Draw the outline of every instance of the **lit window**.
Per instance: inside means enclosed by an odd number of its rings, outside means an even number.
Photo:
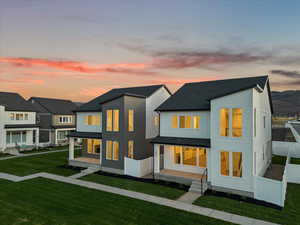
[[[119,142],[115,141],[113,143],[113,160],[119,160]]]
[[[200,116],[193,116],[193,128],[198,129],[196,128],[200,128]]]
[[[242,177],[242,153],[240,152],[232,152],[233,173],[233,176],[236,177]]]
[[[173,115],[172,118],[172,128],[178,128],[178,119],[177,115]]]
[[[95,125],[100,125],[100,115],[89,115],[85,116],[85,124],[88,125],[97,126]]]
[[[177,164],[181,164],[181,157],[182,147],[180,146],[175,146],[174,153],[174,163]]]
[[[197,162],[197,153],[196,148],[186,147],[184,147],[183,150],[183,164],[185,165],[189,165],[196,166]]]
[[[233,108],[232,111],[232,136],[235,137],[241,137],[242,135],[243,118],[243,110],[239,108]]]
[[[229,176],[229,152],[225,151],[221,151],[220,154],[221,172],[220,170],[221,174],[221,175],[228,176]]]
[[[112,141],[106,141],[106,159],[111,160],[112,158],[112,153],[113,155],[112,150],[112,144],[113,146]]]
[[[185,116],[185,128],[191,128],[191,116]]]
[[[13,120],[15,119],[15,114],[14,113],[10,113],[10,119]]]
[[[199,167],[206,167],[207,165],[206,149],[204,148],[199,148],[198,151]]]
[[[113,131],[119,131],[119,110],[113,110]]]
[[[113,114],[112,116],[113,112],[112,114],[113,111],[111,110],[107,110],[106,113],[107,114],[106,117],[107,118],[106,121],[107,121],[106,128],[107,131],[112,131],[112,118]]]
[[[101,144],[102,141],[98,139],[87,139],[86,142],[87,148],[87,152],[90,154],[100,154]]]
[[[129,111],[128,109],[128,131],[134,131],[134,110],[130,109]]]
[[[220,135],[223,136],[228,136],[229,134],[229,110],[225,108],[224,108],[220,110]]]
[[[23,114],[17,113],[16,116],[16,120],[23,120]]]
[[[133,158],[134,147],[134,143],[131,139],[129,142],[128,140],[128,158]]]
[[[179,117],[180,125],[179,127],[181,128],[185,128],[185,116],[181,116]]]

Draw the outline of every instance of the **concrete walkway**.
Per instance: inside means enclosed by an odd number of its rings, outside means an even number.
[[[69,176],[71,178],[77,179],[88,175],[92,174],[101,170],[100,168],[96,167],[90,167],[88,168],[83,170],[79,173]]]
[[[18,158],[30,156],[33,156],[46,154],[58,152],[64,152],[68,151],[68,149],[64,149],[62,150],[53,150],[41,152],[31,153],[26,154],[22,153],[21,153],[18,155],[12,156],[2,157],[1,156],[0,161],[2,160],[5,160],[14,158]]]
[[[189,191],[187,192],[178,198],[177,201],[183,202],[191,204],[196,201],[200,196],[201,198],[201,193],[199,193],[195,192]]]
[[[95,183],[76,179],[69,177],[65,177],[48,173],[38,173],[23,177],[21,177],[5,173],[0,173],[0,179],[4,179],[16,182],[22,181],[39,177],[41,177],[66,183],[97,190],[111,193],[132,198],[141,200],[177,209],[213,218],[237,224],[246,225],[274,225],[276,224],[264,221],[246,217],[224,212],[223,211],[215,210],[186,203],[146,194],[127,190],[105,185]]]

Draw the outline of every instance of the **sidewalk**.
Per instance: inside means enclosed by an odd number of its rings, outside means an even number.
[[[6,160],[9,159],[18,158],[30,156],[40,155],[52,153],[59,152],[64,152],[69,150],[67,149],[64,149],[60,150],[53,150],[41,152],[32,153],[24,154],[20,153],[19,155],[4,157],[2,157],[1,156],[0,161],[2,160]]]
[[[237,215],[221,211],[194,205],[182,202],[159,197],[137,192],[131,191],[109,186],[91,182],[80,180],[75,179],[70,177],[65,177],[48,173],[38,173],[27,176],[21,177],[5,173],[0,173],[0,179],[4,179],[9,180],[14,182],[18,182],[39,177],[41,177],[66,183],[88,188],[120,195],[149,202],[157,204],[174,208],[185,211],[222,220],[233,223],[243,225],[276,225],[276,224],[269,222],[264,221],[242,216]]]

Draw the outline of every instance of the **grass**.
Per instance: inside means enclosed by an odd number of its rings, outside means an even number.
[[[289,183],[287,187],[287,194],[285,203],[285,207],[281,210],[276,209],[259,205],[252,203],[248,203],[223,197],[216,196],[210,195],[204,196],[198,199],[195,203],[197,205],[206,207],[220,210],[244,216],[255,218],[272,222],[287,225],[300,225],[300,184],[291,184]]]
[[[222,225],[232,224],[223,221],[155,204],[122,196],[81,187],[74,185],[63,183],[42,178],[37,178],[18,183],[6,181],[0,179],[0,218],[1,224],[10,225],[46,225],[50,224],[69,225],[117,225],[121,224],[140,225],[158,225],[162,224],[167,225],[180,225],[184,224],[195,225],[211,225],[215,224]]]
[[[300,165],[300,158],[291,158],[290,164],[291,163],[292,164],[296,164]]]
[[[148,194],[171,199],[176,199],[180,197],[181,195],[185,193],[185,191],[174,187],[168,187],[163,185],[138,181],[132,180],[130,179],[104,175],[94,174],[93,174],[80,178],[83,180],[89,181],[102,184],[116,187],[128,190],[145,193]]]
[[[272,164],[276,164],[285,165],[286,163],[286,162],[287,157],[286,156],[282,156],[274,155],[272,157]]]
[[[65,176],[69,176],[78,172],[74,170],[68,169],[61,167],[67,164],[68,152],[59,152],[55,153],[52,153],[40,155],[15,158],[0,161],[0,172],[4,172],[9,173],[16,175],[23,176],[35,173],[42,172],[47,172],[61,175]]]
[[[29,154],[43,152],[51,151],[64,150],[68,150],[68,145],[64,146],[60,146],[52,147],[38,148],[40,149],[24,150],[20,152],[24,154]]]

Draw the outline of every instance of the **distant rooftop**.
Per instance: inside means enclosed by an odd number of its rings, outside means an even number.
[[[34,107],[25,100],[22,96],[17,93],[4,92],[0,92],[0,105],[4,106],[6,111],[25,111],[32,112],[36,111]]]

